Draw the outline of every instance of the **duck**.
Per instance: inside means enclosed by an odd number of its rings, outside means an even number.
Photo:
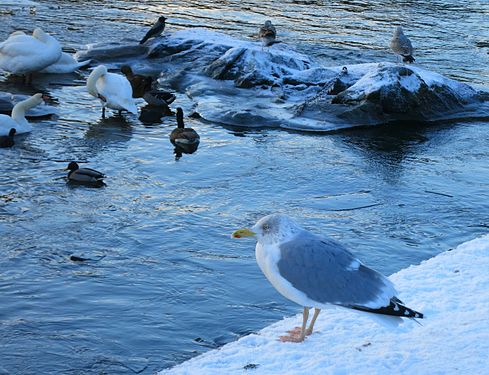
[[[183,117],[183,110],[179,106],[176,110],[177,129],[176,127],[170,134],[170,140],[173,145],[180,145],[187,146],[193,144],[198,144],[200,141],[200,137],[194,129],[190,128],[185,128]]]
[[[16,130],[15,128],[11,128],[7,136],[0,136],[0,148],[4,148],[11,147],[14,145],[14,138],[13,138],[16,132]]]
[[[131,84],[133,91],[133,98],[143,98],[149,105],[159,107],[166,107],[174,101],[176,97],[173,93],[152,88],[154,81],[153,77],[134,73],[131,67],[127,65],[121,66],[121,71],[126,77]]]
[[[133,91],[130,83],[127,78],[119,74],[113,73],[109,73],[105,65],[98,65],[90,74],[87,80],[86,86],[89,93],[100,100],[102,104],[102,117],[105,118],[105,107],[120,111],[124,110],[137,115],[137,107],[132,97],[133,95]]]
[[[271,21],[267,20],[264,25],[260,27],[258,35],[262,42],[264,47],[268,47],[276,43],[278,43],[276,40],[276,30]]]
[[[32,130],[32,125],[26,120],[25,116],[25,112],[31,108],[35,107],[43,102],[43,93],[38,93],[18,103],[13,107],[12,112],[10,116],[4,114],[0,114],[0,136],[4,135],[8,135],[11,129],[14,128],[17,134],[21,134],[29,132]]]
[[[79,62],[70,54],[62,52],[61,56],[55,63],[48,66],[40,71],[40,73],[59,74],[65,74],[72,73],[78,69],[79,69],[90,64],[91,60],[87,60]]]
[[[143,44],[148,40],[155,37],[160,35],[164,30],[165,26],[165,22],[166,18],[164,16],[160,16],[158,19],[151,28],[140,41],[139,44]]]
[[[68,165],[68,167],[64,170],[69,170],[67,177],[69,182],[73,182],[77,183],[95,185],[102,185],[104,184],[103,180],[106,176],[102,173],[96,170],[89,168],[80,168],[76,162],[72,161]]]
[[[132,88],[132,98],[142,98],[146,92],[151,91],[153,82],[153,77],[139,74],[134,74],[132,68],[128,65],[122,65],[120,69],[130,83]]]
[[[0,69],[13,74],[23,75],[26,83],[32,82],[32,73],[40,71],[59,60],[62,52],[60,43],[53,37],[39,28],[36,28],[30,36],[21,31],[17,31],[11,34],[8,39],[0,43]]]
[[[146,102],[151,106],[158,107],[164,107],[168,108],[168,104],[169,105],[175,101],[176,97],[173,93],[161,90],[156,89],[146,92],[143,97]]]

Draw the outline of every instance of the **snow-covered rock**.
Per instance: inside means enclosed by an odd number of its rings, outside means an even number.
[[[273,86],[282,84],[283,78],[304,70],[308,69],[312,64],[308,57],[297,53],[293,53],[284,46],[276,46],[273,52],[264,51],[255,44],[248,46],[244,46],[231,48],[224,54],[209,65],[203,72],[215,79],[234,80],[236,87],[249,88],[261,85]]]
[[[289,45],[282,43],[264,48],[259,40],[239,40],[228,35],[201,28],[193,28],[165,34],[151,41],[147,47],[114,45],[92,47],[80,59],[91,57],[95,60],[111,59],[116,62],[112,67],[131,59],[140,72],[161,72],[160,84],[187,94],[194,104],[194,111],[207,120],[224,124],[243,127],[278,127],[308,131],[326,131],[357,126],[383,124],[395,121],[433,121],[447,119],[459,119],[489,116],[489,93],[478,91],[468,85],[415,66],[390,63],[346,64],[334,67],[322,67],[307,56],[297,52]],[[143,60],[133,61],[138,57],[149,57]]]
[[[465,106],[482,101],[477,91],[465,84],[454,81],[423,69],[391,64],[378,64],[371,68],[357,81],[351,86],[332,98],[331,104],[346,104],[353,107],[350,112],[357,111],[361,113],[368,112],[380,113],[387,121],[389,116],[393,119],[419,120],[432,120],[438,118],[442,118],[448,114],[462,110]]]
[[[281,374],[432,374],[441,375],[487,373],[487,362],[489,350],[489,325],[487,321],[489,310],[489,235],[461,245],[454,250],[443,253],[416,266],[412,266],[390,276],[400,293],[399,297],[407,303],[426,314],[420,325],[409,319],[397,327],[381,326],[368,315],[340,308],[322,311],[316,324],[317,331],[300,344],[278,342],[277,337],[302,322],[302,314],[281,321],[257,333],[246,336],[217,350],[211,351],[168,370],[161,371],[160,375],[181,374],[243,374],[254,373],[262,375]]]
[[[78,51],[73,58],[80,62],[88,60],[91,60],[93,64],[109,61],[118,60],[116,59],[123,60],[130,58],[143,58],[148,55],[149,49],[145,46],[137,44],[122,44],[119,42],[112,42],[108,43],[104,43],[88,45],[86,49]]]

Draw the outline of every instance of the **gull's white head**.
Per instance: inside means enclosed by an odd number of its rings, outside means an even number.
[[[249,229],[243,229],[233,232],[232,237],[237,238],[255,236],[260,243],[265,244],[283,243],[291,239],[299,232],[303,230],[296,222],[286,215],[276,214],[271,214],[260,219],[254,226]]]
[[[404,35],[403,32],[403,30],[401,26],[397,26],[394,33],[394,37],[399,37],[400,35]]]

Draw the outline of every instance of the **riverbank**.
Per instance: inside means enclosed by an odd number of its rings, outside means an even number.
[[[317,323],[318,331],[301,344],[277,342],[276,338],[284,332],[300,323],[301,315],[285,319],[251,335],[195,358],[159,374],[229,374],[234,373],[279,374],[351,374],[355,373],[386,374],[392,373],[409,374],[436,374],[479,373],[487,371],[487,354],[489,350],[489,325],[487,321],[489,309],[489,235],[465,243],[451,251],[447,251],[416,266],[412,266],[394,274],[390,278],[396,285],[400,298],[410,306],[426,314],[420,325],[410,319],[396,327],[381,326],[367,315],[339,309],[322,312]]]

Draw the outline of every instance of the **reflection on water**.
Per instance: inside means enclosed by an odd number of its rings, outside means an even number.
[[[175,160],[179,160],[183,155],[184,154],[193,154],[198,149],[199,145],[199,143],[195,143],[193,144],[185,145],[179,144],[181,145],[175,145],[173,153],[175,154]]]
[[[33,121],[34,132],[18,137],[14,148],[0,151],[0,231],[2,238],[0,265],[0,373],[150,374],[259,329],[272,322],[298,311],[298,307],[281,298],[262,276],[255,262],[252,241],[232,241],[228,234],[271,212],[286,212],[312,231],[327,233],[346,244],[368,264],[388,274],[432,256],[487,231],[488,190],[487,185],[489,148],[487,123],[386,126],[320,135],[270,130],[229,129],[192,119],[191,125],[204,140],[196,153],[175,159],[174,146],[168,141],[176,118],[157,114],[148,118],[110,112],[107,119],[101,119],[100,102],[89,95],[84,86],[86,70],[77,75],[36,77],[32,88],[1,78],[0,91],[30,95],[36,92],[48,92],[60,115]],[[92,2],[56,0],[48,3],[41,0],[35,15],[21,11],[0,14],[0,39],[16,28],[28,31],[39,25],[56,35],[65,46],[79,48],[88,43],[122,39],[136,43],[161,12],[168,17],[167,30],[200,26],[221,30],[242,38],[254,38],[258,26],[270,17],[277,26],[279,38],[326,64],[394,59],[387,46],[393,28],[401,19],[416,51],[417,63],[457,79],[487,85],[488,67],[482,18],[488,11],[487,4],[479,2],[434,1],[423,3],[408,1],[290,1],[260,3],[249,1],[197,1],[169,2],[103,1]],[[66,185],[66,172],[60,171],[73,159],[107,173],[107,186],[101,190]],[[179,92],[175,103],[190,113],[184,93]],[[161,62],[150,60],[150,69],[156,69]],[[178,88],[177,68],[171,73]]]

